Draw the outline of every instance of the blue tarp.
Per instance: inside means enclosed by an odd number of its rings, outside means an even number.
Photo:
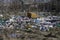
[[[38,23],[39,25],[40,21],[40,20],[35,19],[35,23]]]
[[[5,24],[6,20],[0,19],[0,22],[3,26]]]

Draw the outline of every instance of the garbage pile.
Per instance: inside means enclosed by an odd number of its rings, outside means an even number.
[[[4,20],[0,22],[0,29],[9,40],[12,37],[12,38],[19,38],[20,36],[23,39],[25,37],[22,35],[21,34],[25,34],[27,32],[27,33],[33,33],[36,34],[36,31],[38,35],[40,32],[39,31],[46,32],[46,31],[49,31],[55,27],[56,27],[56,20],[53,20],[52,18],[49,17],[41,17],[41,16],[37,16],[38,15],[33,13],[33,14],[32,13],[31,14],[29,12],[27,16],[16,16],[16,15],[11,15],[9,19],[6,20]],[[46,36],[45,34],[44,36]],[[37,32],[38,29],[38,32]],[[20,31],[23,31],[23,32]],[[22,33],[20,34],[20,33]],[[30,15],[29,14],[30,14]],[[58,23],[58,22],[57,23]],[[4,23],[4,24],[3,23]],[[25,33],[24,33],[25,32]],[[39,33],[38,32],[39,32]],[[42,33],[41,33],[42,34]]]
[[[55,21],[54,23],[50,22],[52,21],[52,18],[47,17],[43,17],[37,16],[37,14],[32,13],[28,13],[27,16],[21,16],[11,15],[11,19],[10,17],[7,21],[6,19],[4,26],[6,26],[4,28],[17,29],[26,29],[37,28],[42,31],[49,31],[49,28],[52,28],[56,26],[56,25]]]

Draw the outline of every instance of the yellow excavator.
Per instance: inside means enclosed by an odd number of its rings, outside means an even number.
[[[27,17],[32,18],[37,18],[38,16],[36,13],[32,12],[28,12],[27,15]]]

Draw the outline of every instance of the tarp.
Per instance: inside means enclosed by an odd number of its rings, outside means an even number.
[[[56,24],[57,27],[60,27],[60,24]]]
[[[5,24],[5,20],[1,19],[0,18],[0,23],[3,24]]]

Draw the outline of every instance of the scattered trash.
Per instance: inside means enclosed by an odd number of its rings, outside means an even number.
[[[9,35],[9,37],[16,38],[16,34],[14,33],[13,33]]]
[[[42,35],[42,34],[40,35],[40,32],[49,32],[51,27],[53,29],[55,27],[55,25],[57,26],[56,24],[51,22],[51,19],[49,19],[45,17],[36,17],[36,14],[31,14],[29,17],[26,17],[26,16],[17,16],[15,17],[15,16],[11,16],[11,18],[9,18],[8,20],[2,21],[2,23],[0,22],[0,30],[3,30],[5,36],[9,38],[10,37],[10,38],[16,38],[18,39],[20,38],[23,39],[28,36],[26,36],[27,35],[29,36],[28,34],[30,34],[30,35],[32,34],[34,35],[35,34],[36,35],[44,36],[44,37],[53,37],[53,38],[57,38],[56,35],[52,35],[51,33],[47,35]],[[58,24],[58,28],[60,24]],[[1,24],[4,23],[5,25]],[[4,30],[5,28],[6,30]],[[27,33],[26,35],[25,33]],[[2,38],[1,40],[3,40]],[[30,18],[31,15],[31,18]],[[45,40],[45,39],[42,39]],[[58,30],[56,29],[56,30]],[[5,32],[5,31],[7,31]],[[22,31],[24,31],[22,32]],[[36,33],[36,32],[38,32]],[[18,33],[20,33],[18,34]],[[30,33],[32,33],[30,34]],[[33,16],[32,16],[33,15]],[[55,24],[55,25],[54,24]]]
[[[52,37],[57,38],[57,36],[56,35],[52,35],[52,33],[47,34],[49,35],[43,35],[46,37]]]

